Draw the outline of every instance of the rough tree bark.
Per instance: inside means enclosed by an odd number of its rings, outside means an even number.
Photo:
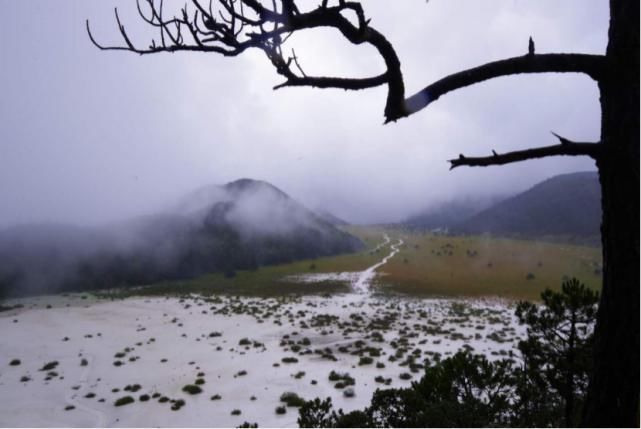
[[[601,138],[604,151],[597,161],[602,193],[602,225],[603,283],[600,306],[597,318],[594,369],[590,384],[583,425],[595,427],[626,427],[639,426],[639,243],[639,26],[639,2],[635,0],[611,0],[609,39],[606,55],[606,70],[600,81],[602,115]]]
[[[603,284],[595,334],[594,368],[582,422],[586,426],[639,426],[639,133],[639,0],[610,0],[610,22],[608,47],[605,55],[569,54],[535,54],[533,45],[525,55],[493,62],[447,76],[407,98],[399,60],[391,43],[379,32],[371,27],[360,2],[341,0],[333,2],[324,0],[314,9],[303,13],[293,0],[262,2],[258,0],[216,0],[221,9],[217,12],[193,0],[194,10],[189,12],[186,5],[179,17],[163,18],[162,1],[143,0],[148,9],[148,15],[137,5],[142,19],[159,30],[159,40],[144,48],[136,47],[128,36],[116,12],[116,18],[125,46],[101,46],[86,27],[92,42],[101,49],[125,50],[141,54],[184,51],[211,52],[226,56],[236,56],[248,49],[261,49],[285,81],[274,88],[302,86],[359,90],[387,84],[388,91],[384,112],[386,124],[419,112],[447,93],[497,77],[526,73],[583,73],[596,81],[600,90],[602,114],[601,138],[599,143],[574,142],[559,136],[559,145],[542,147],[483,157],[467,157],[463,155],[449,161],[452,167],[499,165],[550,156],[589,156],[596,160],[602,192],[602,228]],[[385,61],[386,73],[368,78],[318,77],[305,74],[295,55],[284,57],[282,46],[293,32],[319,27],[333,28],[352,44],[370,44]],[[343,14],[351,14],[355,19],[349,20]]]

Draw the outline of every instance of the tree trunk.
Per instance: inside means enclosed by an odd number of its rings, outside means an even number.
[[[607,68],[600,84],[602,115],[601,141],[604,145],[604,153],[597,162],[602,192],[602,207],[603,285],[596,327],[594,364],[583,421],[583,425],[597,427],[639,427],[639,316],[639,131],[639,0],[611,0],[609,42],[606,54]]]

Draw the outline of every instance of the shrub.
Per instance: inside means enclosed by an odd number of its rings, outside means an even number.
[[[241,410],[239,409],[235,409],[231,411],[231,415],[235,415],[233,416],[239,415],[241,414]]]
[[[64,409],[66,411],[72,410],[75,409],[75,406],[71,405],[67,405]]]
[[[210,397],[211,398],[209,399],[213,401],[220,400],[222,399],[221,395],[217,394],[214,395]]]
[[[130,396],[125,396],[116,400],[114,403],[115,406],[122,406],[135,402],[134,398]]]
[[[181,407],[185,405],[185,401],[181,399],[177,399],[173,404],[172,403],[171,410],[176,411],[180,409]]]
[[[402,380],[410,380],[412,377],[412,375],[408,373],[404,372],[399,375],[399,378]]]
[[[350,388],[345,389],[343,392],[344,397],[349,398],[353,397],[355,396],[355,392],[353,388],[350,387]]]
[[[284,363],[297,363],[298,361],[298,359],[294,357],[285,357],[280,360]]]
[[[368,356],[361,356],[358,363],[359,366],[368,365],[373,363],[373,358]]]
[[[12,359],[9,363],[10,366],[17,366],[21,364],[21,361],[18,359]]]
[[[302,406],[305,402],[305,400],[295,393],[293,392],[286,392],[281,395],[280,400],[280,401],[285,402],[288,407],[298,407]]]
[[[52,361],[47,363],[39,370],[42,371],[49,371],[57,367],[59,363],[58,361]]]
[[[251,345],[251,340],[250,340],[247,338],[242,338],[239,342],[238,344],[241,346],[246,346]]]
[[[190,384],[189,385],[185,385],[182,389],[182,391],[192,395],[201,393],[203,391],[202,390],[199,386]]]
[[[140,401],[144,402],[149,400],[150,398],[151,397],[147,394],[142,394],[141,396],[140,394],[139,401]]]
[[[281,415],[285,414],[286,412],[286,407],[284,406],[277,406],[275,410],[276,414]]]
[[[199,378],[195,380],[194,384],[197,385],[201,385],[205,384],[205,380],[203,378]]]

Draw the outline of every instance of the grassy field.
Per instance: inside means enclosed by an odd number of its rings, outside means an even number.
[[[601,266],[600,248],[531,241],[481,237],[449,237],[390,228],[360,227],[347,227],[349,232],[359,237],[367,245],[363,252],[259,268],[252,271],[240,271],[230,278],[219,273],[206,275],[192,280],[164,282],[131,290],[119,290],[108,296],[120,297],[134,294],[157,295],[192,293],[212,294],[217,293],[259,296],[277,296],[285,294],[317,294],[349,291],[349,284],[337,281],[325,281],[317,283],[298,284],[285,278],[291,275],[361,271],[381,260],[390,251],[389,246],[402,238],[405,243],[398,254],[378,270],[380,275],[376,282],[377,290],[384,293],[399,293],[424,296],[499,296],[508,298],[537,300],[545,288],[559,289],[563,279],[567,277],[576,277],[589,287],[599,290],[601,283],[599,271]],[[388,234],[392,242],[376,251],[376,247],[383,241],[383,234]]]
[[[384,274],[379,277],[379,287],[386,290],[411,294],[453,296],[496,296],[521,299],[538,299],[542,291],[547,288],[558,290],[564,278],[576,277],[590,288],[601,290],[601,252],[599,248],[524,240],[494,238],[481,236],[453,237],[396,230],[390,230],[388,235],[404,239],[405,243],[398,254],[379,270]]]

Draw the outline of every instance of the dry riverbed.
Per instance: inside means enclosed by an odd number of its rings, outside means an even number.
[[[421,376],[424,363],[442,359],[465,347],[493,358],[511,356],[519,338],[524,336],[524,328],[516,323],[509,303],[496,300],[467,300],[378,297],[358,293],[340,295],[278,298],[256,298],[225,296],[168,298],[132,298],[116,301],[79,299],[77,295],[33,298],[13,302],[25,305],[0,313],[0,426],[237,426],[246,421],[265,426],[296,426],[297,408],[280,401],[282,393],[293,392],[305,399],[332,397],[335,405],[347,411],[366,406],[376,388],[407,386]]]

